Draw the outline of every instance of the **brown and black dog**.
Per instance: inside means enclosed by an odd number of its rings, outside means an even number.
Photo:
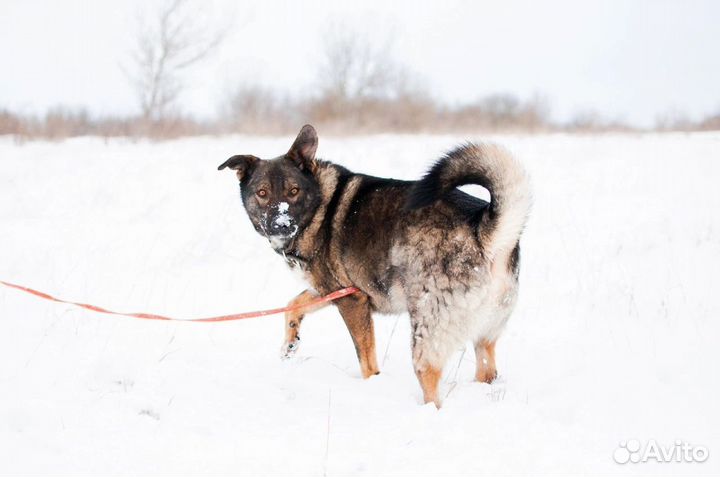
[[[516,303],[519,267],[519,241],[531,205],[530,183],[522,167],[502,147],[486,144],[465,144],[445,155],[420,181],[401,181],[354,173],[343,167],[314,157],[319,142],[314,127],[305,125],[286,154],[266,161],[251,155],[235,155],[218,167],[234,169],[240,182],[242,202],[255,229],[269,240],[274,250],[283,256],[291,267],[300,267],[311,286],[290,303],[302,303],[344,287],[355,286],[361,291],[334,302],[348,327],[364,379],[379,373],[376,357],[372,313],[410,313],[413,364],[426,401],[441,406],[437,387],[445,364],[451,354],[469,340],[475,343],[478,381],[489,382],[496,378],[495,343]],[[284,355],[289,357],[297,350],[303,311],[287,313]],[[492,194],[490,204],[456,189],[463,184],[480,184]]]

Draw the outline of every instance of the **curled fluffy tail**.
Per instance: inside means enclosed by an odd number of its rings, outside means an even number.
[[[466,144],[450,152],[438,161],[423,178],[414,185],[408,200],[408,208],[413,209],[431,205],[458,186],[469,184],[479,184],[490,191],[491,204],[484,214],[478,228],[479,237],[486,253],[491,260],[499,254],[510,253],[517,244],[526,222],[530,209],[532,200],[529,179],[520,163],[515,160],[511,154],[499,146],[491,144]]]

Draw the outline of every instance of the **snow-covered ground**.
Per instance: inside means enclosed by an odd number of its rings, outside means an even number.
[[[718,474],[720,470],[720,345],[720,192],[720,134],[578,136],[556,135],[484,137],[506,145],[522,159],[532,176],[536,203],[523,242],[520,303],[498,345],[499,379],[491,385],[473,382],[474,360],[471,348],[452,359],[443,381],[444,407],[425,406],[410,364],[408,316],[376,316],[377,350],[382,374],[363,382],[347,330],[333,307],[309,316],[303,324],[301,348],[295,360],[281,362],[282,316],[213,324],[147,321],[103,315],[0,288],[0,474],[49,474],[426,475],[458,475],[540,473],[595,474]],[[188,318],[278,307],[303,289],[303,285],[254,231],[242,210],[234,175],[215,167],[232,154],[247,153],[268,157],[284,152],[293,138],[260,138],[235,136],[153,143],[85,138],[56,143],[17,144],[0,137],[0,279],[28,285],[61,297],[124,311],[144,311]],[[318,154],[361,172],[404,178],[417,178],[440,153],[469,137],[425,136],[322,137]],[[677,440],[710,449],[705,463],[616,463],[612,457],[620,442],[632,439],[672,447]]]

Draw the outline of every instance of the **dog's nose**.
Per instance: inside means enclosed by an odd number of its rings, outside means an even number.
[[[283,224],[275,222],[271,224],[271,229],[272,229],[274,233],[286,235],[290,233],[291,229],[290,225]]]

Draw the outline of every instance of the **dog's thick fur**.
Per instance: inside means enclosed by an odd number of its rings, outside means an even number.
[[[354,173],[340,166],[314,157],[318,142],[314,127],[305,125],[287,154],[266,161],[253,156],[233,156],[219,167],[237,170],[243,203],[254,226],[293,267],[301,267],[312,288],[299,295],[292,303],[301,303],[343,287],[356,286],[360,292],[335,302],[352,336],[364,378],[379,373],[376,359],[372,313],[410,313],[413,364],[426,401],[441,405],[437,387],[445,364],[451,354],[469,340],[475,342],[478,381],[490,382],[496,375],[494,346],[517,300],[519,263],[519,240],[532,202],[528,179],[521,166],[503,148],[488,144],[466,144],[445,155],[418,181],[400,181]],[[286,339],[283,351],[286,356],[295,352],[299,343],[298,333],[303,315],[302,311],[286,315]],[[480,184],[492,194],[490,204],[456,189],[463,184]]]

